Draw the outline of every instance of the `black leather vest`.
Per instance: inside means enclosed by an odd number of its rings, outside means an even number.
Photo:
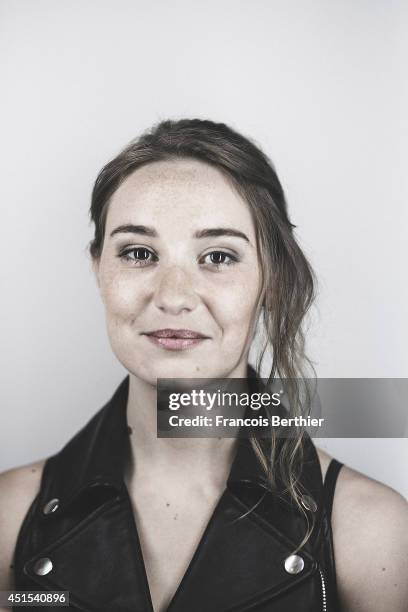
[[[131,503],[123,476],[130,446],[126,415],[129,379],[128,375],[118,387],[111,399],[63,449],[46,461],[39,493],[33,502],[21,527],[16,546],[14,564],[16,590],[47,590],[70,591],[70,609],[100,612],[153,612],[143,559]],[[331,528],[324,506],[322,475],[316,450],[311,440],[307,437],[301,483],[317,506],[309,503],[308,518],[314,525],[311,539],[296,553],[297,559],[290,558],[305,534],[306,526],[305,517],[282,491],[272,493],[265,490],[261,468],[249,441],[240,438],[225,490],[216,507],[186,572],[168,608],[169,612],[320,612],[334,612],[338,609]],[[48,572],[40,576],[37,568],[48,558]]]

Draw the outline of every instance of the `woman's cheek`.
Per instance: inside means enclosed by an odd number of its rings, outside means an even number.
[[[134,278],[128,278],[128,275],[120,275],[111,276],[107,278],[103,288],[104,301],[108,315],[119,317],[123,319],[137,315],[138,307],[142,299],[141,292],[142,287],[136,283]]]
[[[223,284],[219,286],[216,295],[220,313],[224,313],[223,318],[232,323],[235,321],[240,324],[248,323],[249,324],[256,304],[257,296],[257,286],[249,281],[248,277],[243,277]]]

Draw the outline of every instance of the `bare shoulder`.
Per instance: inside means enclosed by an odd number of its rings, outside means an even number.
[[[19,530],[23,520],[31,504],[39,490],[43,468],[46,460],[44,459],[26,465],[11,469],[0,474],[0,539],[2,543],[0,558],[0,590],[6,590],[12,587],[12,567],[14,550]]]
[[[342,609],[348,612],[364,612],[374,610],[378,612],[406,612],[408,597],[408,503],[397,491],[344,465],[339,474],[334,495],[332,521],[334,548],[339,595]],[[323,473],[327,469],[331,457],[319,449],[318,451]]]

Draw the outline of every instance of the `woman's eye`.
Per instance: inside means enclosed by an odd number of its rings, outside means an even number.
[[[238,259],[232,255],[222,251],[213,251],[210,253],[206,254],[203,258],[204,263],[217,267],[224,265],[229,265],[234,264]]]
[[[123,250],[118,256],[122,259],[129,261],[136,265],[140,266],[144,266],[149,264],[157,260],[157,256],[148,249],[144,247],[134,247],[132,248]]]

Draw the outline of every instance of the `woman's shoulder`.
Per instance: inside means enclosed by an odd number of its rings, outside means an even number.
[[[388,610],[404,612],[408,598],[408,504],[404,497],[390,487],[343,464],[338,476],[333,503],[332,518],[333,537],[337,579],[340,599],[344,608],[350,612],[355,612],[372,609],[380,612]],[[318,452],[323,474],[325,474],[332,457],[318,448]]]
[[[12,586],[12,568],[15,545],[20,528],[25,516],[40,488],[42,473],[46,458],[38,461],[8,470],[0,474],[0,537],[2,551],[0,557],[0,590],[6,590]]]

